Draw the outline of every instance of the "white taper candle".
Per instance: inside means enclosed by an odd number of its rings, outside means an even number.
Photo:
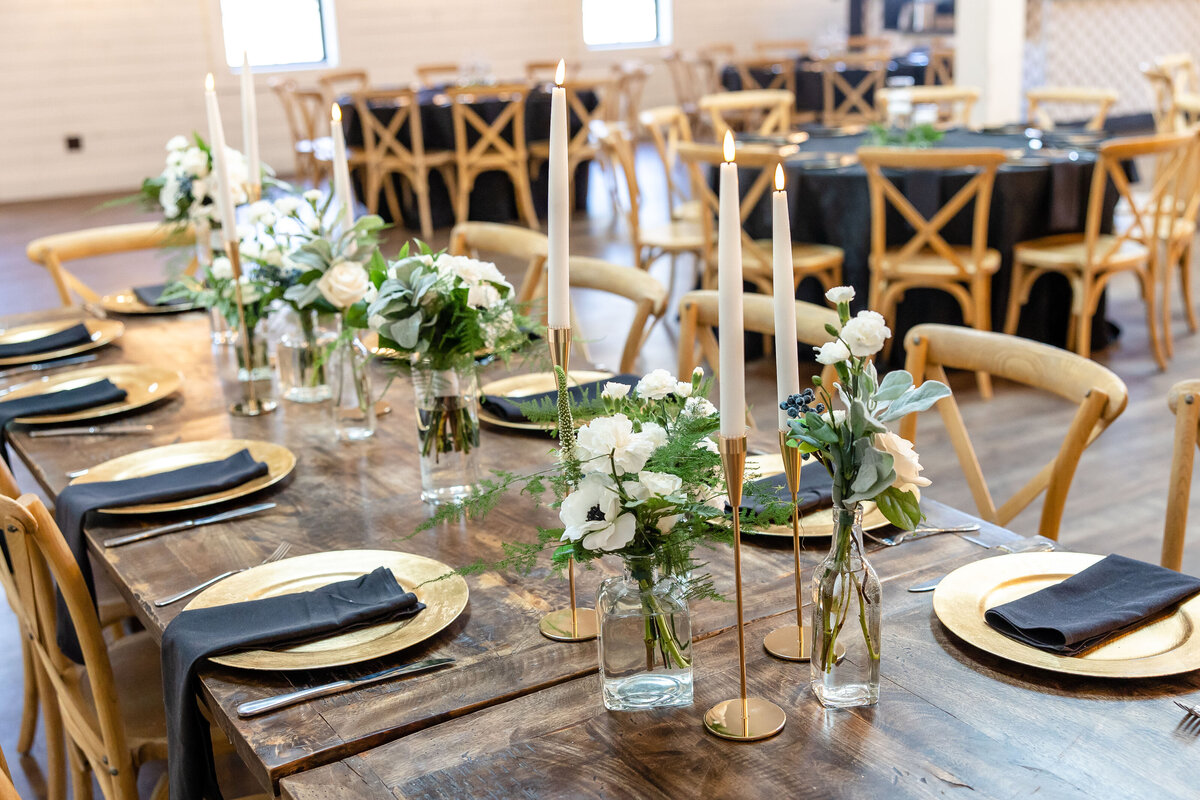
[[[552,328],[565,328],[570,326],[569,273],[569,230],[570,212],[568,148],[568,118],[565,93],[562,83],[564,78],[564,62],[560,60],[555,77],[556,86],[552,90],[549,150],[547,290],[547,325]]]
[[[772,196],[773,212],[773,286],[777,391],[777,402],[799,392],[799,371],[796,338],[796,312],[794,298],[794,279],[790,222],[782,165],[777,165],[775,179],[776,191]],[[788,416],[781,408],[778,412],[778,423],[780,431],[787,428]]]
[[[746,417],[744,370],[743,276],[742,271],[740,201],[737,164],[733,161],[735,152],[732,134],[726,130],[724,145],[725,162],[720,167],[720,181],[718,235],[719,352],[720,434],[726,437],[739,437],[745,435]]]
[[[261,196],[261,171],[255,89],[253,76],[248,57],[248,52],[244,51],[243,66],[241,76],[241,93],[243,136],[243,143],[248,163],[248,180],[252,196]]]
[[[217,184],[216,202],[222,227],[222,235],[226,241],[236,241],[235,207],[229,177],[225,140],[213,76],[210,72],[206,77],[206,87],[205,96],[210,138],[210,148],[212,153],[213,167]]]
[[[354,197],[351,183],[340,106],[335,102],[331,108],[331,131],[334,148],[333,177],[335,202],[340,204],[342,219],[342,231],[347,231],[354,226]]]

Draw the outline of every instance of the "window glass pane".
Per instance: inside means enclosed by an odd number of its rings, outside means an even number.
[[[221,0],[222,19],[227,63],[231,66],[241,67],[243,60],[243,51],[248,52],[251,66],[318,63],[326,60],[321,0]]]
[[[654,42],[659,38],[658,9],[658,0],[582,0],[583,31],[585,43],[590,46]]]

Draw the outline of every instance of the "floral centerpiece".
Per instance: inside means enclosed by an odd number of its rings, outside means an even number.
[[[397,356],[399,366],[411,372],[416,402],[424,499],[433,503],[456,499],[467,493],[478,479],[478,468],[472,453],[479,443],[478,394],[475,359],[484,354],[505,358],[530,344],[527,332],[531,324],[515,304],[515,290],[493,263],[433,251],[419,241],[414,249],[406,244],[396,259],[371,271],[379,294],[368,307],[366,322],[379,336],[379,345]]]
[[[814,692],[825,706],[871,705],[878,700],[880,645],[880,583],[862,551],[862,503],[873,502],[890,522],[905,529],[914,529],[921,520],[920,489],[930,481],[920,476],[921,466],[911,443],[888,430],[885,424],[927,409],[950,391],[938,381],[926,381],[916,388],[906,370],[890,371],[881,381],[871,360],[891,334],[880,314],[867,310],[851,318],[849,304],[855,293],[851,287],[836,287],[826,297],[837,306],[840,326],[826,326],[834,339],[817,349],[817,361],[836,368],[839,380],[834,387],[823,386],[818,376],[813,378],[821,403],[812,390],[790,397],[781,404],[789,413],[792,438],[787,442],[820,463],[832,475],[834,531],[830,552],[816,570],[813,582],[813,649],[811,659]],[[833,409],[835,398],[842,408]]]

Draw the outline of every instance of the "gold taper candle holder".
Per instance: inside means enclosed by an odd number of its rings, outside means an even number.
[[[242,275],[239,247],[237,241],[225,241],[227,256],[230,260],[234,289],[234,296],[238,317],[238,330],[239,342],[248,379],[244,382],[240,381],[245,390],[244,400],[231,404],[230,411],[233,415],[253,417],[269,413],[276,409],[276,404],[274,400],[259,398],[253,374],[254,368],[251,341],[252,331],[249,330],[246,319],[241,279]]]
[[[548,638],[556,641],[577,642],[596,638],[598,631],[598,622],[594,609],[577,606],[573,558],[568,559],[569,607],[551,612],[543,617],[539,624],[540,633]],[[561,369],[564,375],[568,374],[571,343],[571,329],[567,327],[547,328],[547,337],[551,358],[556,369]],[[564,433],[560,429],[559,436],[560,442]],[[573,436],[575,432],[569,431],[567,436]],[[560,384],[559,391],[564,389]]]
[[[717,703],[704,714],[704,725],[709,732],[724,739],[747,741],[766,739],[780,732],[785,725],[786,715],[780,707],[766,700],[748,697],[747,687],[740,543],[740,512],[748,438],[744,434],[738,437],[719,436],[719,448],[730,506],[733,510],[733,539],[739,661],[740,697]]]
[[[809,661],[811,648],[811,624],[807,624],[803,617],[802,588],[802,572],[800,554],[800,513],[798,505],[798,495],[801,478],[802,456],[799,448],[786,445],[792,433],[787,430],[779,430],[779,439],[787,486],[791,497],[794,553],[794,569],[796,605],[796,624],[783,626],[770,632],[764,639],[764,647],[769,654],[778,658],[794,661]]]

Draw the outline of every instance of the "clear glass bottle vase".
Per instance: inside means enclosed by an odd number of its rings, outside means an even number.
[[[277,313],[286,317],[276,350],[281,392],[284,399],[300,403],[319,403],[331,399],[332,392],[327,375],[332,348],[338,337],[338,325],[335,315],[320,313],[310,308],[298,311],[286,306]]]
[[[812,586],[813,597],[812,618],[813,643],[811,657],[812,690],[823,706],[834,708],[873,705],[878,701],[880,681],[881,584],[875,571],[864,555],[861,503],[851,508],[833,507],[834,534],[829,553],[815,569]]]
[[[603,702],[607,709],[624,711],[690,705],[693,699],[693,683],[690,615],[683,582],[660,572],[649,557],[626,558],[624,575],[605,579],[599,587],[596,606],[599,628],[598,645]]]
[[[331,409],[335,439],[342,441],[362,441],[375,435],[377,421],[369,365],[371,354],[361,338],[361,331],[342,331],[329,357],[326,372],[331,390]]]
[[[478,414],[479,394],[475,363],[445,370],[435,370],[427,359],[413,363],[411,374],[415,404],[423,500],[435,504],[453,502],[466,496],[480,480],[478,449],[480,441],[480,426]]]
[[[236,378],[242,401],[247,401],[252,398],[262,405],[274,406],[275,397],[274,372],[270,362],[265,320],[259,320],[249,332],[248,343],[244,345],[241,334],[236,325],[231,327],[232,336],[230,345],[234,352],[236,363]]]

